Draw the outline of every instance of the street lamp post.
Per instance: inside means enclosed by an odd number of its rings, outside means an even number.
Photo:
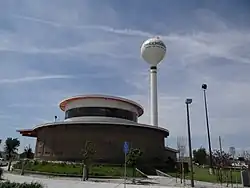
[[[193,165],[192,154],[192,150],[191,135],[190,124],[189,109],[189,104],[193,103],[192,102],[192,99],[186,99],[185,103],[186,103],[187,114],[187,118],[188,134],[189,150],[190,165],[191,173],[191,187],[194,187],[194,183],[193,170]]]
[[[207,133],[208,142],[209,148],[209,154],[210,164],[210,168],[209,170],[211,175],[213,172],[213,164],[212,153],[211,144],[210,131],[208,117],[207,101],[206,94],[207,84],[202,84],[202,86],[204,97],[205,114],[206,119]]]

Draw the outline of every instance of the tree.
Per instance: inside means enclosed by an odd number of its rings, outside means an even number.
[[[202,147],[196,150],[193,150],[193,160],[200,165],[203,165],[207,163],[207,156],[206,149]]]
[[[86,141],[85,144],[84,149],[82,151],[83,159],[82,164],[83,162],[83,181],[88,180],[89,172],[89,167],[93,159],[94,154],[96,153],[94,145],[91,141]]]
[[[139,160],[141,158],[142,154],[141,150],[137,148],[131,148],[129,151],[128,155],[127,153],[127,158],[126,163],[132,167],[133,169],[133,177],[135,177],[136,168]]]
[[[25,160],[22,161],[22,164],[21,175],[24,175],[24,170],[26,162],[27,162],[26,159],[33,159],[34,157],[34,153],[32,152],[32,148],[30,146],[29,144],[29,146],[24,148],[24,152],[20,154],[20,158]]]
[[[187,143],[186,142],[186,138],[184,137],[177,137],[177,146],[179,154],[179,161],[182,161],[184,157],[186,151],[186,147]]]
[[[223,151],[215,150],[212,155],[213,155],[213,163],[216,167],[220,167],[222,168],[227,167],[231,165],[231,159],[230,161],[231,156],[230,154]]]
[[[31,147],[29,146],[31,145],[28,146],[24,148],[24,152],[20,154],[20,158],[34,159],[32,158],[34,158],[34,154]]]
[[[11,163],[13,158],[15,154],[17,154],[18,147],[20,146],[20,141],[16,138],[12,139],[14,138],[7,138],[5,142],[4,151],[5,151],[7,160],[9,160],[8,167],[8,171],[10,171]]]
[[[223,151],[217,150],[215,150],[212,155],[213,157],[213,163],[214,165],[217,169],[217,180],[221,183],[223,183],[223,169],[227,169],[230,165],[231,167],[231,159],[230,161],[231,156],[230,154]],[[227,183],[228,186],[228,182],[229,176],[228,171],[224,171],[224,177],[226,177]]]
[[[186,144],[187,146],[186,138],[182,136],[179,137],[177,137],[177,146],[179,154],[179,162],[181,162],[180,169],[180,171],[179,171],[181,174],[180,173],[181,177],[181,184],[184,178],[185,178],[184,163],[184,157],[186,150]]]
[[[247,164],[249,164],[250,162],[250,153],[248,151],[244,150],[243,149],[241,156],[242,157],[244,158],[244,162]]]

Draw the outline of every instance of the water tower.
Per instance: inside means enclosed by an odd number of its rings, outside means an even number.
[[[150,114],[150,119],[151,125],[158,126],[158,110],[157,91],[157,65],[164,59],[166,52],[166,46],[162,40],[158,37],[154,37],[156,38],[151,38],[147,40],[142,44],[141,49],[141,55],[144,60],[150,65]]]

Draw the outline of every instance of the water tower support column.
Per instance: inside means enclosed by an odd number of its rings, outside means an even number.
[[[151,38],[147,40],[142,44],[141,49],[141,55],[144,60],[149,64],[150,64],[150,113],[150,121],[151,125],[156,126],[158,126],[158,110],[157,91],[157,65],[164,59],[166,52],[166,46],[162,40],[161,41],[159,37],[154,37],[156,38]]]
[[[158,107],[157,90],[157,66],[151,66],[150,69],[150,104],[151,114],[150,112],[151,118],[151,125],[158,126]]]

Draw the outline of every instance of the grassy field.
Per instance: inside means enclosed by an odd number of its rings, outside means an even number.
[[[81,175],[82,173],[82,168],[81,164],[74,164],[58,163],[38,162],[27,162],[25,166],[25,170],[32,171],[43,172],[59,174],[76,175]],[[117,166],[97,165],[92,165],[90,168],[89,176],[106,176],[119,177],[123,177],[124,175],[124,167],[122,166]],[[128,177],[132,177],[133,172],[133,168],[128,167],[127,170],[127,175]],[[14,166],[15,169],[20,169],[22,168],[21,161]],[[136,173],[136,177],[142,177],[137,171]]]
[[[207,168],[203,168],[195,166],[194,167],[194,179],[200,181],[211,182],[218,183],[217,176],[215,175],[210,175],[209,173],[209,169]],[[240,171],[238,170],[232,172],[232,182],[234,183],[238,182],[239,184],[241,181]],[[190,179],[191,173],[189,173],[185,175],[186,180],[187,179]],[[223,177],[223,182],[225,183],[227,182],[226,178],[227,179],[225,175]],[[176,173],[172,173],[169,175],[173,175],[171,176],[176,177]],[[231,179],[229,175],[228,183],[229,181],[231,184]]]

